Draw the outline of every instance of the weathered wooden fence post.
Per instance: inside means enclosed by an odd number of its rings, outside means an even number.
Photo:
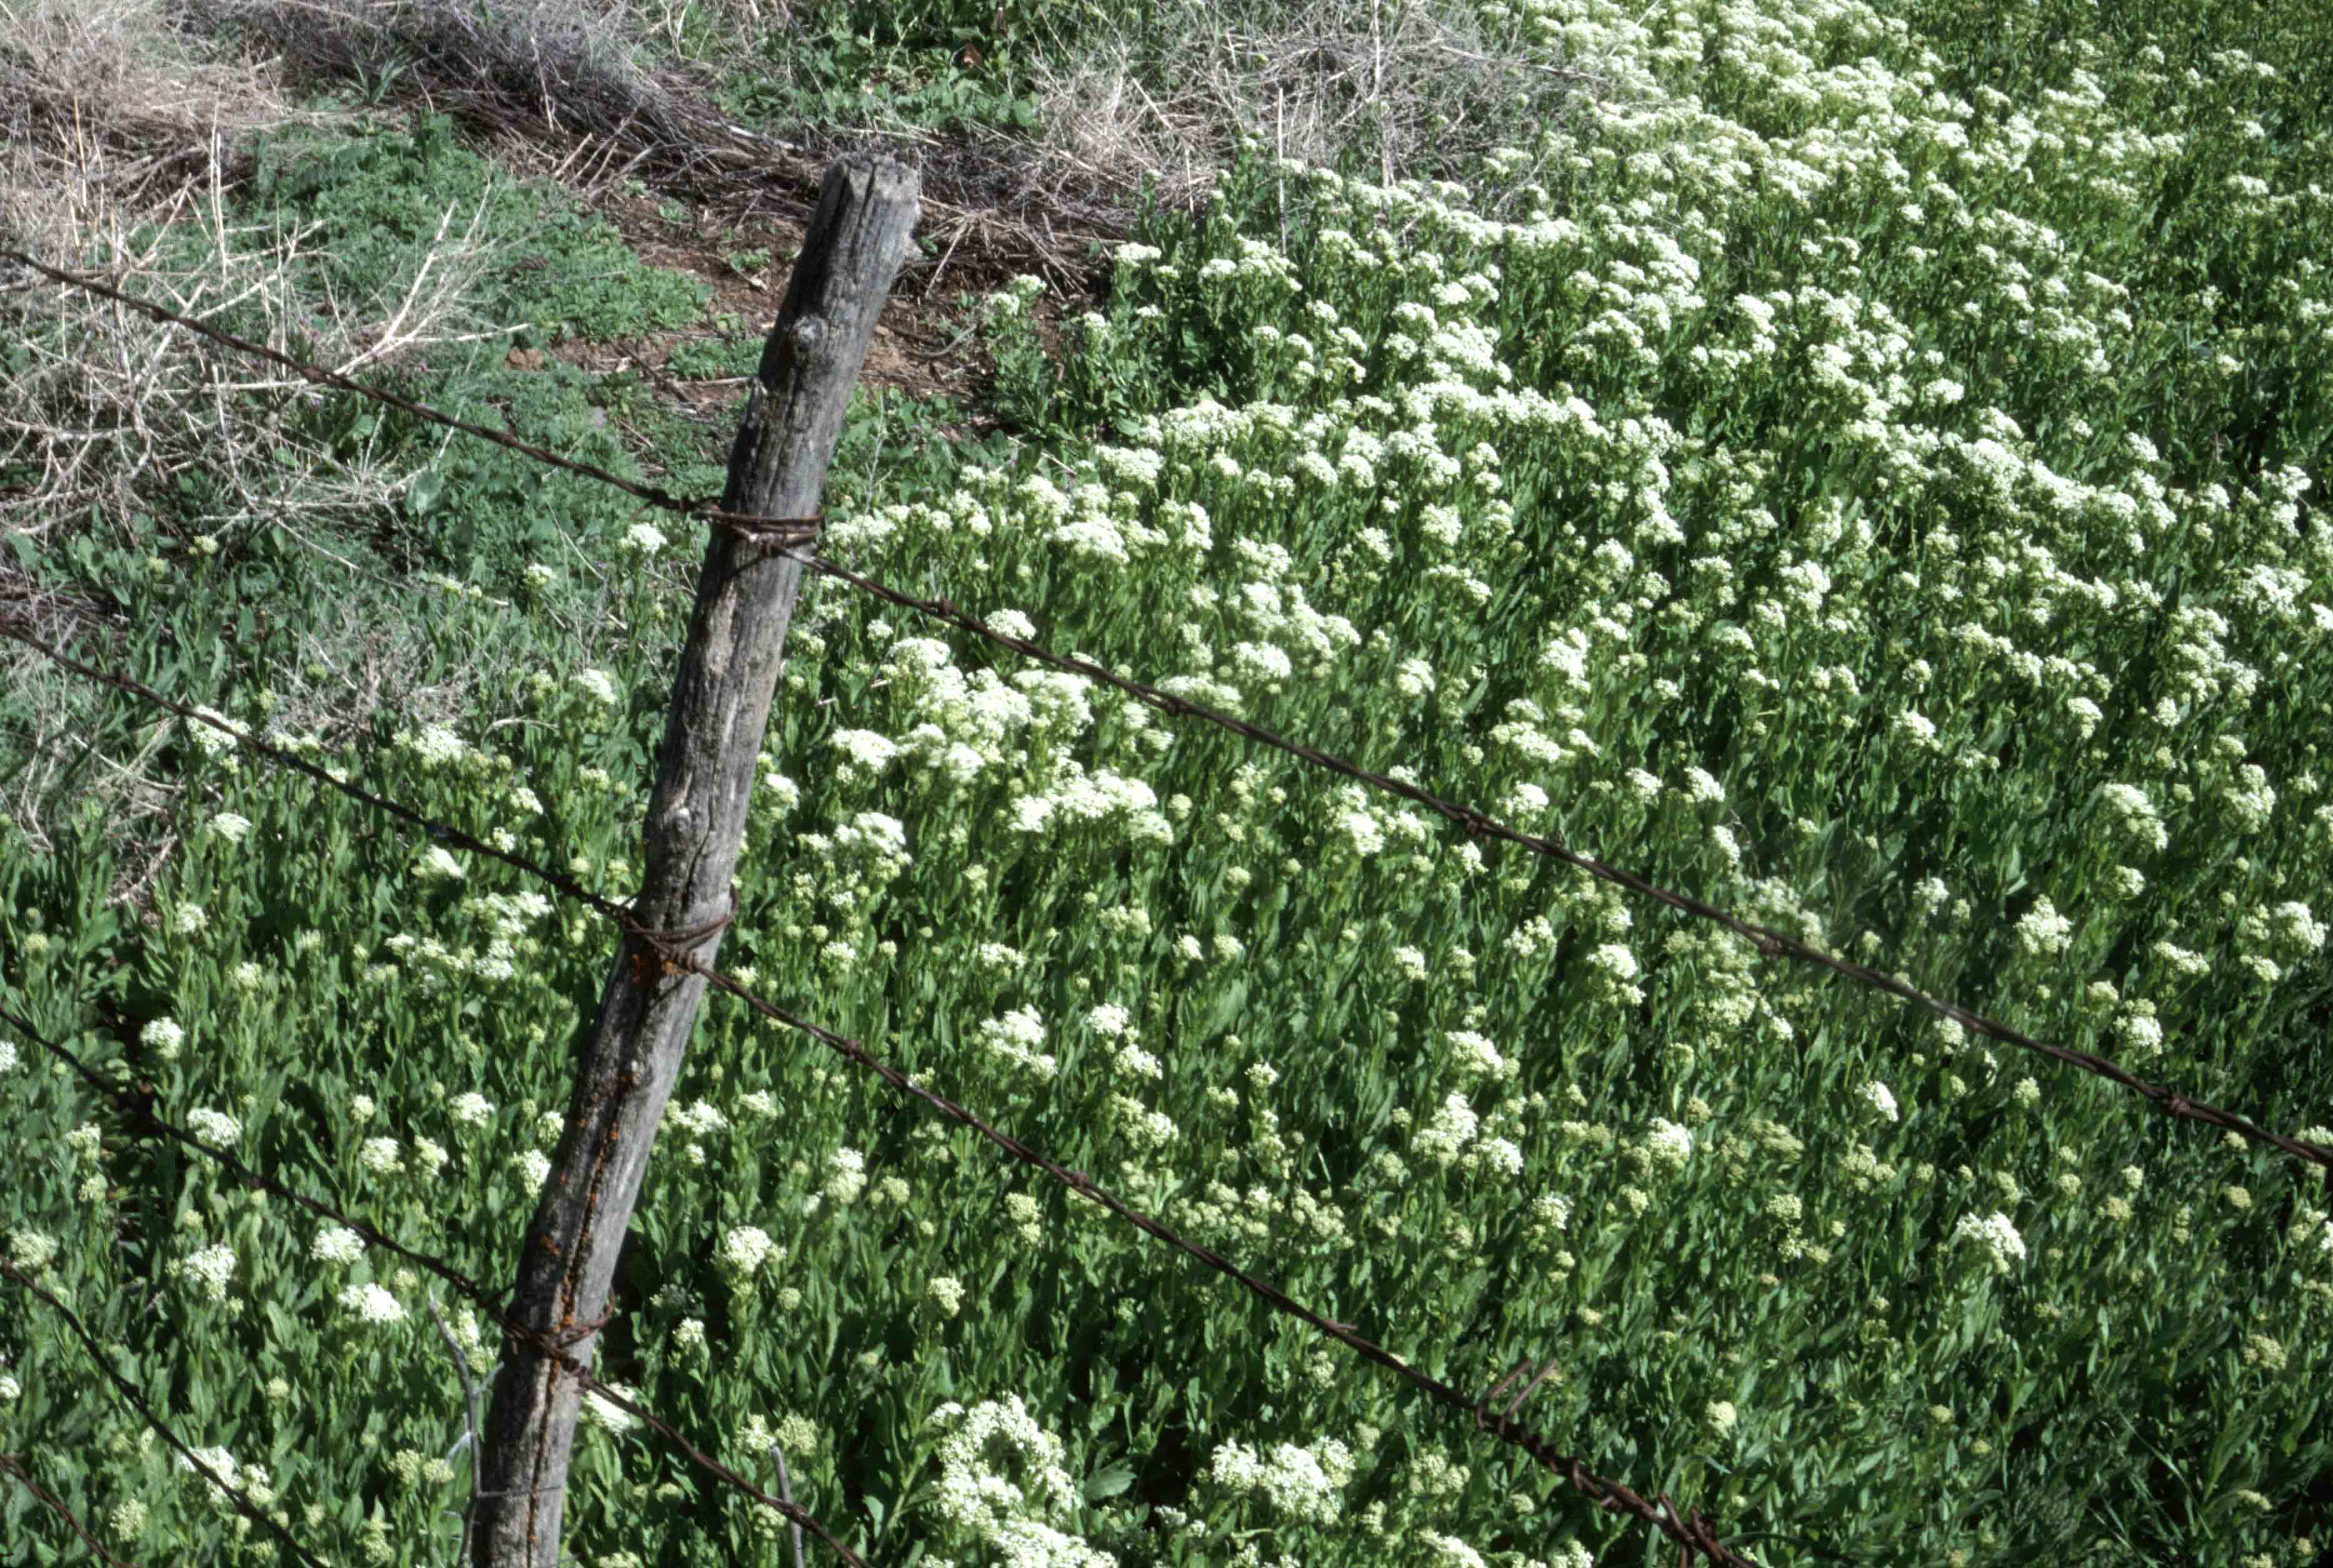
[[[679,660],[645,835],[643,886],[632,909],[642,928],[676,933],[716,923],[732,910],[732,879],[802,567],[769,546],[716,529],[706,553],[686,644]],[[706,986],[695,975],[661,975],[637,941],[619,941],[596,1024],[580,1057],[564,1133],[524,1241],[511,1311],[525,1326],[568,1342],[568,1352],[589,1364],[649,1153]],[[729,463],[724,510],[782,518],[814,515],[850,392],[862,368],[878,317],[918,217],[917,175],[890,160],[850,159],[832,165],[762,361]],[[514,1340],[493,1400],[473,1550],[475,1568],[550,1568],[558,1560],[564,1492],[581,1392],[542,1348]],[[710,960],[718,943],[718,925],[696,950]]]

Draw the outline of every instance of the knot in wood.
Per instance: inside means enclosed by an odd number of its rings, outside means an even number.
[[[806,315],[785,329],[785,336],[788,346],[795,355],[804,360],[815,360],[823,349],[830,332],[823,319],[813,315]]]

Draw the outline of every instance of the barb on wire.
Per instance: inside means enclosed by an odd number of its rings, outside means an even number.
[[[688,932],[663,933],[645,928],[629,910],[521,853],[500,849],[340,777],[221,718],[175,701],[129,678],[92,667],[2,624],[0,633],[33,648],[64,668],[228,736],[239,746],[420,829],[434,841],[509,865],[612,920],[631,942],[661,957],[665,971],[692,973],[772,1021],[810,1036],[1150,1236],[1221,1275],[1277,1311],[1303,1322],[1455,1410],[1474,1413],[1478,1401],[1361,1335],[1354,1325],[1331,1319],[1121,1199],[1083,1173],[1063,1166],[914,1080],[852,1039],[766,1001],[696,956]],[[149,1096],[131,1096],[145,1124],[164,1131],[247,1179],[340,1224],[435,1273],[491,1311],[507,1332],[534,1345],[617,1407],[639,1417],[706,1467],[816,1533],[857,1568],[864,1565],[817,1523],[694,1448],[668,1426],[589,1376],[555,1334],[516,1323],[489,1304],[466,1275],[284,1188],[155,1117]],[[1645,1497],[1624,1483],[1589,1472],[1582,1461],[1503,1414],[1482,1428],[1525,1453],[1603,1509],[1629,1515],[1653,1526],[1682,1547],[1730,1568],[1756,1568],[1751,1561],[1723,1545],[1707,1517]],[[0,1017],[69,1063],[95,1085],[103,1079],[3,1007]]]
[[[178,1453],[182,1462],[211,1483],[240,1513],[261,1527],[306,1568],[326,1568],[286,1527],[278,1522],[185,1443],[127,1377],[113,1366],[102,1345],[77,1313],[27,1273],[5,1259],[0,1259],[0,1275],[18,1285],[62,1318],[85,1347],[90,1357],[124,1401]]]
[[[2044,1042],[1880,972],[1823,951],[1796,938],[1656,884],[1546,837],[1524,832],[1487,814],[1233,716],[997,630],[943,598],[922,599],[825,560],[793,553],[796,546],[815,544],[818,518],[765,518],[725,512],[707,498],[684,498],[453,416],[239,337],[90,277],[46,264],[19,250],[0,250],[0,259],[14,261],[54,282],[110,298],[162,322],[182,326],[226,348],[264,358],[315,383],[359,394],[438,425],[480,438],[564,470],[607,484],[661,509],[702,518],[747,543],[777,549],[814,573],[838,580],[913,613],[950,625],[1044,664],[1106,684],[1172,717],[1196,719],[1428,810],[1477,838],[1514,844],[1675,909],[1724,926],[1765,953],[1806,962],[1944,1017],[1985,1038],[2057,1060],[2111,1081],[2175,1118],[2195,1121],[2266,1145],[2318,1166],[2333,1187],[2333,1149],[2272,1132],[2242,1116],[2195,1101],[2167,1085],[2153,1083],[2094,1053]]]
[[[479,1307],[507,1334],[533,1344],[588,1391],[637,1419],[679,1448],[692,1463],[814,1534],[852,1568],[868,1568],[863,1559],[804,1510],[773,1495],[700,1449],[654,1412],[593,1376],[555,1332],[535,1329],[511,1317],[488,1292],[450,1262],[398,1242],[374,1227],[260,1172],[226,1150],[208,1144],[156,1112],[149,1086],[127,1087],[111,1082],[70,1049],[52,1040],[15,1012],[0,1005],[0,1020],[68,1067],[127,1116],[139,1134],[166,1137],[213,1161],[238,1180],[354,1232],[368,1243],[436,1275]],[[216,1483],[218,1478],[190,1454],[103,1359],[94,1340],[72,1320],[103,1370],[170,1443]],[[34,1291],[62,1311],[68,1311],[11,1265],[0,1259],[0,1273]],[[310,1568],[320,1568],[284,1531],[272,1527]]]
[[[1475,1406],[1474,1423],[1478,1430],[1485,1428],[1489,1403],[1531,1368],[1530,1361],[1526,1358],[1488,1389]],[[1512,1418],[1544,1381],[1557,1371],[1560,1360],[1551,1357],[1512,1398],[1502,1411],[1503,1418]]]
[[[109,1551],[90,1531],[83,1523],[64,1502],[49,1492],[32,1477],[20,1457],[0,1454],[0,1471],[13,1477],[27,1489],[35,1499],[61,1517],[75,1535],[84,1544],[96,1558],[112,1568],[132,1568],[130,1564]]]

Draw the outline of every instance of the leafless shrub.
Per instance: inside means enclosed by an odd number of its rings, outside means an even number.
[[[806,211],[820,172],[805,149],[758,136],[718,113],[684,74],[649,64],[637,18],[622,8],[585,0],[514,0],[488,9],[456,0],[178,0],[190,24],[264,52],[288,82],[309,87],[341,83],[379,99],[447,112],[472,135],[500,143],[507,159],[588,190],[634,177],[668,194],[736,206],[754,205],[756,187],[771,187],[761,200]]]
[[[0,134],[20,175],[25,157],[62,164],[82,194],[101,190],[107,199],[131,207],[161,201],[209,178],[204,162],[219,149],[235,148],[254,130],[326,117],[292,107],[265,63],[221,57],[214,40],[181,26],[164,0],[0,0]]]
[[[0,0],[0,110],[11,132],[0,152],[0,241],[60,265],[92,272],[128,292],[350,370],[378,366],[495,330],[473,319],[467,300],[494,259],[480,231],[481,212],[448,211],[420,265],[370,299],[333,298],[300,234],[247,232],[232,223],[227,195],[243,161],[233,139],[331,117],[287,108],[266,65],[224,60],[197,28],[152,0]],[[136,597],[55,591],[16,564],[79,535],[98,537],[167,574],[265,529],[299,543],[332,572],[367,572],[349,541],[389,517],[413,471],[364,447],[335,450],[311,417],[322,394],[301,379],[274,374],[122,305],[29,277],[0,277],[0,335],[14,350],[0,377],[0,611],[49,642],[107,646],[128,633]],[[158,851],[172,793],[155,780],[150,745],[101,722],[101,702],[14,645],[0,665],[0,722],[6,729],[0,810],[37,845],[46,843],[57,812],[96,803],[118,832]],[[118,893],[134,897],[157,862],[149,851]]]
[[[929,289],[955,265],[993,277],[1013,270],[1039,270],[1062,282],[1082,274],[1092,242],[1123,236],[1130,224],[1142,176],[1004,137],[946,139],[901,120],[798,128],[790,140],[738,125],[711,102],[707,72],[650,62],[641,28],[677,33],[682,12],[658,0],[523,0],[485,11],[459,0],[177,0],[187,30],[235,36],[264,54],[287,85],[341,84],[381,100],[447,112],[513,168],[553,177],[590,197],[629,179],[738,225],[771,216],[801,221],[811,211],[825,168],[837,154],[873,147],[918,166],[926,229],[945,260],[909,263],[907,274]],[[715,8],[743,46],[769,29],[794,25],[790,7],[774,0],[724,0]]]
[[[400,493],[410,476],[360,452],[333,452],[306,429],[302,413],[324,395],[301,379],[253,366],[125,306],[58,285],[24,285],[0,306],[23,347],[20,366],[0,382],[0,462],[16,479],[0,499],[0,529],[40,541],[65,524],[101,517],[125,544],[149,543],[139,520],[167,496],[187,535],[216,535],[264,524],[302,536],[372,522]],[[445,213],[436,241],[413,274],[372,301],[321,300],[303,278],[303,235],[247,233],[230,226],[216,178],[206,192],[186,190],[160,211],[134,214],[103,200],[101,182],[55,158],[18,162],[0,187],[0,217],[37,255],[104,274],[117,287],[282,348],[296,346],[346,370],[395,360],[436,345],[485,335],[466,305],[472,285],[492,262],[475,213]],[[188,508],[180,476],[204,475],[212,502]]]
[[[1181,12],[1177,22],[1196,36],[1180,35],[1171,51],[1133,34],[1105,46],[1046,53],[1038,71],[1051,150],[1123,187],[1150,174],[1173,205],[1189,200],[1244,145],[1320,167],[1370,166],[1381,179],[1455,177],[1500,146],[1536,149],[1543,133],[1577,110],[1580,94],[1605,87],[1595,73],[1535,57],[1514,37],[1492,31],[1472,8],[1410,0],[1229,0]]]

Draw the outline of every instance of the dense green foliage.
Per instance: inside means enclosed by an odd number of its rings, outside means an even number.
[[[2280,1129],[2333,1142],[2326,727],[2333,700],[2333,525],[2325,521],[2333,316],[2326,27],[2242,4],[2160,18],[2139,6],[1531,2],[1482,12],[1522,58],[1593,68],[1577,120],[1455,184],[1243,163],[1200,220],[1157,219],[1056,360],[1040,351],[1032,281],[988,303],[998,406],[1028,441],[959,447],[932,433],[947,410],[865,401],[837,466],[828,551],[866,571],[1406,776]],[[804,597],[723,964],[1445,1378],[1484,1388],[1523,1358],[1560,1358],[1528,1419],[1599,1472],[1701,1507],[1761,1563],[2302,1564],[2333,1532],[2333,1234],[2323,1182],[2088,1078],[2014,1053],[1305,769],[826,585]],[[605,1371],[741,1468],[782,1445],[802,1499],[883,1563],[1640,1563],[1675,1550],[830,1058],[715,998],[675,1099],[626,1260]],[[0,952],[16,1004],[287,1178],[487,1279],[506,1278],[611,941],[524,883],[120,706],[186,794],[149,920],[105,905],[119,852],[102,820],[67,824],[53,853],[0,842]],[[350,448],[428,473],[365,546],[403,590],[355,588],[259,528],[155,574],[168,524],[36,563],[147,611],[121,662],[266,730],[347,596],[400,629],[461,701],[316,750],[378,789],[625,894],[694,539],[580,484],[336,403]],[[196,1440],[222,1448],[335,1561],[444,1563],[465,1489],[457,1385],[424,1304],[434,1287],[123,1129],[21,1042],[0,1082],[20,1152],[0,1197],[9,1254],[69,1295]],[[677,279],[600,290],[615,244],[421,127],[270,163],[247,218],[313,225],[335,288],[398,290],[449,203],[481,199],[545,266],[484,285],[482,316],[594,337],[691,319]],[[0,1295],[0,1448],[78,1457],[70,1496],[133,1556],[272,1560],[125,1414],[22,1296]],[[590,1429],[568,1511],[574,1557],[593,1566],[782,1561],[772,1525],[619,1418]],[[626,383],[503,366],[500,345],[401,383],[600,461],[695,438]],[[0,1525],[39,1563],[79,1550],[18,1492]]]

